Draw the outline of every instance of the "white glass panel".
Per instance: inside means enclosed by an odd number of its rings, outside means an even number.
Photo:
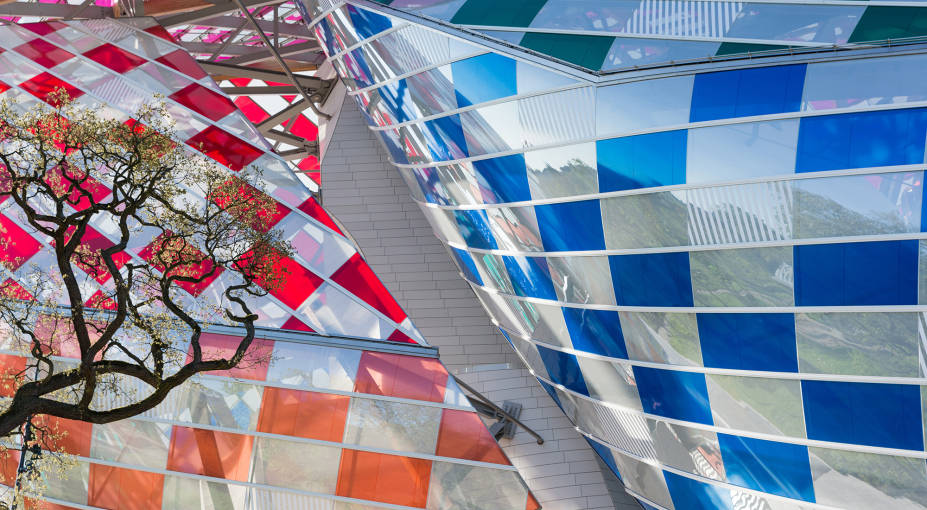
[[[605,198],[601,200],[606,249],[686,246],[688,244],[687,223],[686,191],[676,191]]]
[[[90,455],[94,458],[159,469],[163,469],[166,465],[170,441],[171,425],[160,423],[132,420],[125,420],[106,424],[98,424],[93,426],[93,432]]]
[[[362,351],[280,341],[275,342],[272,360],[268,370],[267,380],[290,385],[321,389],[332,389],[352,392]]]
[[[202,378],[188,384],[181,398],[176,419],[183,422],[215,425],[243,430],[255,430],[262,398],[263,386],[242,383],[223,378]]]
[[[442,410],[438,408],[405,403],[359,398],[352,398],[345,429],[344,443],[396,451],[434,454],[436,445]]]
[[[802,110],[826,110],[856,108],[876,105],[904,103],[927,100],[927,92],[918,84],[923,83],[925,70],[927,66],[927,54],[912,55],[816,63],[809,64],[806,70],[802,102]]]
[[[559,300],[572,303],[591,304],[616,305],[616,300],[607,257],[587,256],[577,257],[551,257],[547,258],[552,283]]]
[[[696,314],[651,312],[619,312],[620,323],[630,359],[672,364],[702,366]]]
[[[739,180],[764,176],[788,174],[794,173],[798,138],[799,118],[772,121],[708,127],[688,130],[686,182],[690,183]]]
[[[329,446],[261,437],[256,439],[253,470],[251,481],[281,487],[330,494],[334,494],[337,481],[341,449]]]
[[[790,306],[794,305],[792,247],[731,249],[712,251],[696,251],[690,253],[690,267],[694,302],[694,306]]]
[[[646,80],[596,89],[595,113],[597,136],[601,137],[619,135],[658,127],[679,125],[689,123],[690,109],[694,75],[663,79]]]
[[[642,408],[636,384],[631,366],[619,363],[614,363],[582,356],[577,356],[579,365],[591,397],[607,402],[613,403],[630,409],[641,410]]]
[[[720,448],[716,432],[698,429],[651,419],[646,419],[652,436],[659,460],[664,464],[705,478],[722,481],[726,480]]]
[[[516,472],[489,468],[435,461],[432,470],[427,506],[427,510],[442,510],[450,508],[471,509],[491,508],[495,510],[525,510],[527,499],[527,490]]]
[[[576,145],[528,152],[524,154],[527,166],[529,187],[532,199],[544,199],[598,193],[595,145],[594,142]]]
[[[796,437],[805,437],[805,429],[802,408],[800,381],[796,380],[770,379],[749,377],[706,375],[707,384],[714,422],[717,426],[755,432]]]
[[[166,476],[164,485],[162,507],[164,509],[231,510],[246,510],[247,487],[204,480],[173,476]]]
[[[927,508],[927,467],[923,459],[908,458],[820,448],[809,448],[816,503],[851,509],[876,509],[921,510]]]

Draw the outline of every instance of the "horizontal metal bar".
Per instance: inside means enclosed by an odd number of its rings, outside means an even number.
[[[286,83],[289,77],[284,73],[280,71],[267,70],[226,63],[209,62],[201,60],[198,62],[205,71],[211,75],[216,76],[223,76],[248,78],[280,83]],[[324,80],[316,77],[296,75],[296,79],[299,85],[311,90],[315,90],[327,87],[331,82],[331,80]]]
[[[223,15],[197,21],[196,25],[217,28],[224,28],[233,29],[237,28],[242,22],[247,20],[243,17],[231,15]],[[278,32],[280,36],[284,36],[297,37],[307,39],[315,39],[314,35],[301,23],[279,23],[279,27]],[[274,22],[265,20],[256,20],[261,29],[267,32],[274,33]]]
[[[202,20],[207,19],[237,11],[240,9],[234,2],[222,2],[210,7],[185,13],[166,16],[156,18],[164,27],[169,28],[180,25],[191,24]],[[257,7],[284,3],[279,0],[244,0],[245,7]]]
[[[301,112],[309,108],[308,104],[305,100],[301,99],[300,100],[261,122],[256,126],[260,132],[264,133],[268,132],[274,127],[290,119],[296,114]]]
[[[281,47],[278,51],[281,57],[286,56],[290,56],[312,52],[317,53],[321,53],[321,47],[316,41],[309,41],[311,42],[293,44],[288,46]],[[244,65],[272,58],[275,56],[272,50],[264,47],[262,51],[251,54],[235,57],[224,62],[234,65]]]
[[[300,90],[293,86],[244,86],[240,87],[232,86],[227,87],[222,87],[221,90],[227,94],[232,95],[273,95],[294,94],[298,94]]]
[[[83,7],[78,5],[43,3],[34,3],[15,2],[1,5],[0,6],[0,16],[28,16],[58,18],[64,18],[77,13],[86,18],[113,18],[113,9],[110,7],[92,6]]]

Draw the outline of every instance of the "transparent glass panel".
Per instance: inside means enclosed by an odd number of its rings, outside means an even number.
[[[774,379],[715,375],[709,374],[706,378],[714,422],[718,426],[747,431],[799,437],[805,437],[800,381],[796,380]]]
[[[434,232],[439,238],[448,242],[459,244],[466,244],[458,229],[458,225],[452,211],[430,207],[421,207],[422,212],[428,220]]]
[[[490,208],[486,210],[490,228],[500,249],[524,252],[525,251],[543,251],[542,241],[540,235],[536,215],[533,207],[527,206],[525,207],[510,207]]]
[[[586,257],[572,256],[574,257],[548,257],[547,260],[553,286],[559,300],[572,303],[589,304],[616,305],[616,300],[612,280],[608,277],[610,270],[607,257],[590,256]]]
[[[73,462],[49,456],[43,459],[39,467],[41,482],[44,487],[43,496],[50,498],[82,504],[87,502],[90,464],[86,462]]]
[[[800,372],[835,374],[909,377],[918,377],[918,313],[817,313],[813,314],[796,314],[796,332],[799,366]]]
[[[184,393],[180,399],[176,419],[186,423],[196,423],[233,428],[246,431],[255,429],[261,402],[263,386],[241,383],[225,378],[204,378],[187,384]]]
[[[392,333],[393,329],[370,310],[348,294],[334,287],[330,283],[325,283],[318,288],[300,308],[297,312],[308,314],[315,317],[322,326],[324,331],[329,334],[351,336],[366,338],[384,338]]]
[[[722,43],[717,42],[704,42],[689,40],[676,40],[644,38],[616,37],[602,65],[602,71],[611,71],[624,68],[654,64],[692,60],[709,58],[715,55]]]
[[[491,318],[499,325],[510,331],[514,335],[527,335],[528,333],[525,326],[521,322],[514,312],[511,310],[503,297],[493,293],[481,291],[476,293],[478,298],[488,312]]]
[[[528,152],[524,154],[528,172],[528,180],[532,199],[553,198],[598,193],[595,145],[594,142],[582,144]]]
[[[792,247],[770,247],[690,252],[690,267],[694,300],[694,306],[790,306],[794,305],[793,292]]]
[[[514,294],[514,290],[501,256],[489,253],[470,252],[482,280],[485,286],[489,288],[494,288],[510,294]]]
[[[283,509],[316,510],[331,510],[335,509],[342,510],[379,510],[372,507],[364,505],[350,506],[333,506],[338,503],[326,497],[296,494],[289,492],[280,492],[257,488],[252,488],[251,493],[252,506],[248,510]]]
[[[799,129],[799,118],[771,121],[707,127],[689,130],[687,144],[686,182],[690,183],[737,180],[794,173]]]
[[[725,35],[732,38],[747,38],[768,40],[819,42],[826,43],[845,44],[866,7],[860,6],[804,5],[799,7],[787,4],[752,3],[746,5],[736,18]]]
[[[598,137],[613,136],[652,128],[685,124],[689,121],[694,75],[662,79],[646,80],[596,89],[596,103],[595,107],[596,133]]]
[[[358,350],[292,343],[290,342],[277,341],[274,346],[274,350],[267,377],[267,381],[310,388],[349,391],[353,390],[362,351]]]
[[[246,505],[248,488],[243,486],[175,476],[166,476],[163,493],[162,508],[180,508],[222,510],[246,510]]]
[[[659,467],[646,463],[625,455],[617,450],[612,450],[615,462],[621,475],[621,479],[628,488],[644,496],[654,503],[666,508],[674,508],[662,471]]]
[[[815,111],[854,108],[878,105],[906,103],[927,100],[927,92],[917,85],[923,81],[927,62],[927,55],[908,55],[892,57],[863,59],[809,64],[806,71],[801,109]]]
[[[887,508],[909,510],[921,510],[927,508],[927,465],[923,459],[918,459],[809,447],[816,503],[854,509]]]
[[[435,450],[442,409],[435,407],[429,407],[405,403],[359,398],[352,398],[345,429],[344,443],[396,451],[433,454]]]
[[[105,424],[98,424],[93,426],[90,456],[94,458],[159,469],[163,469],[166,465],[170,441],[171,425],[162,423],[132,420],[126,420]]]
[[[447,193],[449,202],[459,204],[482,204],[483,200],[479,187],[478,182],[471,164],[467,162],[440,166],[436,167],[437,174]]]
[[[582,356],[576,356],[588,389],[590,397],[624,407],[637,410],[642,409],[632,369],[629,365],[590,358]]]
[[[918,304],[927,304],[927,240],[920,240],[918,244]]]
[[[696,314],[684,313],[640,312],[619,312],[620,323],[630,359],[635,360],[672,364],[702,366]]]
[[[533,370],[537,376],[547,379],[549,375],[541,359],[536,346],[532,343],[521,338],[516,335],[509,334],[509,338],[517,352],[521,355],[529,369]]]
[[[714,480],[725,481],[725,472],[718,439],[715,432],[691,428],[676,424],[668,423],[651,419],[646,419],[654,442],[659,460],[664,464],[697,475]]]
[[[591,138],[596,135],[589,120],[595,117],[595,90],[592,86],[530,97],[518,100],[518,119],[524,134],[526,147],[544,145]]]
[[[281,487],[331,494],[335,492],[341,448],[309,443],[297,442],[262,437],[256,439],[252,476],[250,481]]]
[[[686,190],[605,198],[601,200],[606,249],[685,246],[688,244],[687,224]]]
[[[921,205],[923,193],[923,172],[910,172],[872,175],[857,175],[816,179],[798,180],[793,183],[795,198],[795,238],[830,237],[919,232],[921,223]]]
[[[759,242],[791,239],[793,231],[793,194],[792,183],[787,181],[771,181],[758,183],[728,186],[715,186],[688,190],[684,196],[688,203],[688,231],[691,244],[698,245]]]
[[[572,348],[570,338],[560,306],[517,301],[512,300],[528,325],[528,329],[532,331],[531,336],[533,340],[568,348]]]
[[[503,510],[524,510],[527,499],[527,492],[517,472],[490,468],[435,461],[432,468],[427,507],[428,510],[441,510],[449,508],[470,509],[474,510],[488,508]]]
[[[524,144],[524,136],[521,124],[519,120],[519,101],[511,101],[466,111],[459,113],[469,155],[474,156],[507,151],[522,148]],[[551,112],[546,112],[549,117]]]
[[[645,418],[639,413],[624,411],[603,405],[598,402],[578,397],[574,397],[573,402],[575,409],[575,423],[581,430],[594,436],[609,444],[643,458],[650,459],[656,459],[656,451]]]

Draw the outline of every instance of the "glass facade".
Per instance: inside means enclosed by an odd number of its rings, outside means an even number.
[[[543,1],[491,2],[481,0],[364,2],[308,0],[305,7],[330,59],[440,238],[493,319],[547,391],[630,491],[649,508],[682,509],[927,508],[925,316],[924,180],[927,118],[923,81],[927,7],[916,1],[904,6],[800,3]],[[702,58],[703,65],[678,66],[658,75],[640,70],[606,76],[566,68],[549,56],[598,71],[623,54],[657,63]],[[803,52],[717,64],[703,57],[774,49],[801,45]],[[904,47],[855,44],[908,37]],[[463,29],[483,31],[508,45],[480,38]],[[810,48],[836,45],[841,51],[814,53]]]

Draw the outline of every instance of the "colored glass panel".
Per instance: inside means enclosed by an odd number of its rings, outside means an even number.
[[[688,510],[732,510],[731,494],[729,489],[703,482],[667,471],[663,471],[665,481],[675,507]]]
[[[215,126],[210,126],[187,140],[187,144],[202,152],[211,158],[235,171],[240,171],[262,155],[262,151],[243,141],[231,134]]]
[[[699,337],[703,362],[706,367],[746,370],[797,372],[798,368],[796,349],[795,324],[794,315],[777,313],[742,314],[701,313],[697,315]]]
[[[516,61],[507,57],[492,53],[454,62],[450,65],[458,107],[464,107],[489,101],[517,94],[516,67]]]
[[[466,279],[478,285],[482,285],[483,283],[472,257],[469,252],[457,248],[451,247],[451,253],[464,275]]]
[[[443,402],[448,374],[440,362],[434,359],[385,353],[377,353],[365,351],[361,357],[354,389],[356,392],[390,396],[435,402]]]
[[[585,201],[538,205],[534,208],[545,251],[564,251],[601,250],[605,249],[605,244],[599,200],[587,200]]]
[[[542,257],[529,257],[501,256],[516,294],[520,296],[554,300],[556,296],[551,282],[549,269],[546,260]]]
[[[574,391],[588,396],[589,392],[585,382],[576,357],[575,355],[552,349],[538,345],[537,350],[552,381]]]
[[[527,27],[545,4],[547,0],[525,0],[513,2],[500,3],[492,0],[466,0],[456,12],[450,22],[456,24],[486,25],[512,27]]]
[[[719,443],[727,480],[733,484],[768,493],[811,502],[815,501],[808,450],[806,446],[743,437],[724,434],[718,434]]]
[[[927,35],[927,9],[920,7],[882,6],[868,6],[864,12],[849,38],[849,42],[877,41],[888,39],[900,39]]]
[[[699,373],[674,371],[638,366],[634,366],[633,370],[644,411],[650,413],[670,418],[707,424],[713,424],[709,403],[709,399],[704,374]]]
[[[596,145],[599,192],[606,192],[686,183],[687,130],[677,130],[597,141]]]
[[[437,444],[436,455],[485,462],[509,465],[509,461],[478,415],[474,412],[450,409],[443,409]]]
[[[14,50],[46,68],[50,68],[74,57],[73,54],[42,39],[35,39],[14,48]]]
[[[524,35],[519,44],[524,47],[577,65],[592,70],[600,70],[616,38],[610,37],[587,35],[529,32]]]
[[[160,510],[162,506],[162,492],[164,484],[164,474],[154,473],[98,464],[90,464],[89,485],[87,503],[95,507],[119,510]]]
[[[424,508],[426,504],[432,461],[422,459],[345,449],[342,453],[336,495],[395,504]]]
[[[618,312],[612,311],[581,308],[562,307],[563,315],[570,337],[573,348],[582,351],[605,356],[627,359],[627,351],[621,328]]]
[[[401,323],[406,317],[405,313],[360,255],[356,252],[344,265],[332,274],[331,279],[397,323]]]
[[[488,223],[489,221],[485,210],[455,210],[453,212],[461,234],[467,246],[475,248],[490,249],[497,249],[497,244]]]
[[[688,252],[662,253],[609,256],[609,265],[618,304],[630,306],[664,306],[687,307],[693,306],[693,301]]]
[[[338,442],[342,441],[350,397],[346,396],[271,387],[264,387],[263,398],[257,430],[261,432]]]
[[[252,342],[239,365],[228,370],[215,372],[215,375],[254,380],[265,380],[275,341],[255,338]],[[236,351],[241,341],[240,337],[210,333],[202,333],[199,340],[203,360],[229,359]],[[193,356],[192,344],[188,353],[188,362]]]
[[[697,74],[694,85],[690,120],[694,122],[728,118],[781,113],[799,111],[805,74],[805,65],[791,65],[789,66],[776,66]]]
[[[83,53],[84,56],[118,73],[125,73],[145,63],[146,60],[109,43],[106,43]]]
[[[83,95],[83,91],[64,81],[46,72],[38,75],[19,85],[22,88],[36,97],[55,106],[55,103],[48,95],[62,88],[71,100],[75,99]]]
[[[8,269],[14,271],[21,267],[34,255],[42,248],[41,244],[30,235],[26,231],[3,214],[0,214],[0,238],[2,241],[4,250],[0,250],[0,262]]]
[[[176,50],[157,58],[156,61],[161,63],[194,79],[198,80],[207,76],[207,75],[191,56],[185,50]]]
[[[168,458],[167,469],[170,470],[240,481],[247,481],[252,447],[254,440],[253,436],[217,431],[174,426],[171,435],[171,444]]]
[[[480,193],[485,203],[519,202],[531,199],[527,175],[524,155],[518,154],[509,156],[473,161],[472,165],[480,184]]]
[[[170,98],[214,121],[219,120],[231,113],[238,110],[229,98],[201,85],[197,83],[191,83],[190,85],[170,95]]]

